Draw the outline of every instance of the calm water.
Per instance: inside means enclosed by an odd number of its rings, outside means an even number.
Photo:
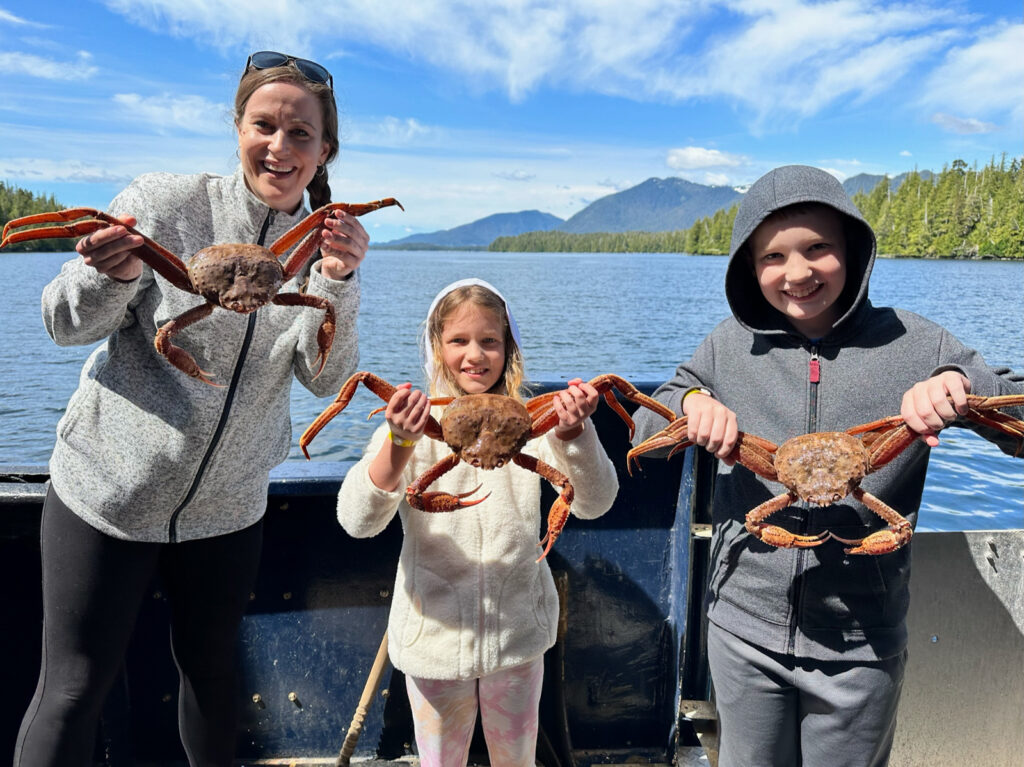
[[[362,269],[363,303],[359,321],[362,368],[393,382],[422,382],[416,339],[430,301],[439,288],[457,279],[475,275],[495,284],[508,298],[521,329],[529,377],[539,381],[560,381],[612,371],[635,382],[661,383],[728,312],[722,287],[726,262],[725,258],[666,254],[525,254],[371,251]],[[69,254],[0,254],[0,279],[9,286],[0,307],[0,368],[3,372],[0,406],[0,463],[45,463],[51,451],[55,426],[76,384],[88,348],[57,348],[43,331],[38,300],[43,286],[56,275]],[[963,342],[980,350],[989,362],[1024,372],[1024,332],[1021,320],[1024,291],[1024,263],[999,262],[878,260],[872,282],[872,300],[879,305],[895,305],[915,311],[951,329]],[[946,430],[941,447],[934,450],[922,509],[921,528],[934,530],[1024,528],[1024,461],[1009,459],[985,441],[962,429]],[[367,422],[363,415],[381,403],[362,388],[354,401],[312,444],[314,458],[337,460],[356,458],[379,421]],[[303,460],[296,438],[325,405],[296,384],[293,390],[294,445],[289,461]]]

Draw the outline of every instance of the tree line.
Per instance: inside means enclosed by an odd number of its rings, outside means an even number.
[[[907,174],[895,190],[889,177],[884,177],[870,192],[853,194],[852,200],[876,233],[880,255],[938,258],[947,257],[990,257],[1024,259],[1024,168],[1019,157],[1008,161],[1005,154],[998,161],[994,159],[981,169],[968,167],[964,161],[958,159],[937,174],[927,177],[915,171]],[[575,234],[557,231],[531,232],[517,236],[497,238],[488,248],[493,251],[546,252],[672,252],[719,255],[729,252],[731,232],[738,205],[698,220],[689,229],[665,232],[632,232]]]
[[[65,207],[57,202],[52,194],[48,196],[37,195],[27,190],[16,187],[0,181],[0,226],[4,226],[11,220],[29,215],[63,209]],[[5,252],[11,251],[64,252],[73,250],[77,238],[60,238],[19,243],[5,248]]]

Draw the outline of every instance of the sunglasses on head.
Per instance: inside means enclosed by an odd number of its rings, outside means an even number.
[[[309,81],[322,84],[327,84],[333,91],[333,78],[326,68],[313,61],[273,51],[259,51],[251,54],[248,58],[244,72],[248,72],[252,69],[261,70],[269,68],[285,66],[291,64]]]

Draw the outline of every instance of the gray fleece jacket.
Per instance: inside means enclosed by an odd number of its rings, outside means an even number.
[[[785,166],[764,176],[748,190],[736,216],[725,290],[734,316],[719,324],[670,380],[653,396],[681,414],[682,397],[689,388],[701,385],[736,413],[740,429],[780,444],[793,436],[816,431],[839,431],[900,412],[902,396],[912,385],[947,369],[959,370],[971,380],[973,393],[986,396],[1022,392],[1021,378],[1005,370],[995,370],[943,328],[911,312],[873,306],[868,299],[869,278],[875,256],[875,237],[836,179],[825,172],[802,166]],[[846,555],[836,540],[811,549],[779,549],[760,542],[743,528],[746,512],[784,490],[738,464],[731,468],[720,463],[714,489],[712,567],[705,601],[709,619],[721,627],[770,651],[811,659],[868,661],[892,657],[905,649],[911,545],[882,556]],[[795,202],[824,202],[842,213],[847,241],[847,285],[840,299],[841,315],[824,339],[811,340],[801,335],[762,297],[743,245],[770,212]],[[918,439],[895,460],[860,484],[916,524],[930,449]],[[808,508],[802,502],[776,513],[770,520],[792,531],[811,534],[827,529],[845,538],[858,539],[884,526],[882,519],[849,497],[834,506]],[[643,408],[637,413],[635,445],[664,427],[664,420]],[[1013,442],[966,421],[962,424],[997,442],[1004,451],[1013,454]]]
[[[322,277],[317,266],[308,271],[308,292],[330,298],[337,312],[337,332],[324,371],[314,380],[317,332],[324,312],[314,309],[268,305],[247,316],[220,309],[174,337],[222,387],[211,386],[181,373],[153,348],[158,327],[204,300],[173,286],[147,266],[138,280],[124,284],[96,272],[79,258],[69,261],[42,294],[42,313],[48,333],[59,345],[101,344],[87,357],[78,385],[59,424],[50,469],[53,488],[66,505],[91,526],[119,539],[158,542],[186,541],[238,531],[258,521],[265,511],[270,469],[287,457],[291,440],[290,389],[293,376],[319,397],[333,394],[356,367],[358,354],[356,322],[360,293],[357,273],[342,282]],[[195,252],[213,243],[271,243],[310,212],[302,206],[293,216],[272,210],[248,190],[240,167],[232,176],[149,174],[138,177],[110,203],[110,214],[136,216],[140,230],[187,262]],[[282,287],[282,292],[298,291],[306,272]]]

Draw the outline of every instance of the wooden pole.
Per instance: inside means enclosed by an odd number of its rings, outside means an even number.
[[[385,631],[375,659],[370,671],[355,713],[350,725],[340,752],[335,763],[335,767],[349,767],[351,757],[361,732],[366,715],[376,693],[388,661],[388,648],[387,629]]]

